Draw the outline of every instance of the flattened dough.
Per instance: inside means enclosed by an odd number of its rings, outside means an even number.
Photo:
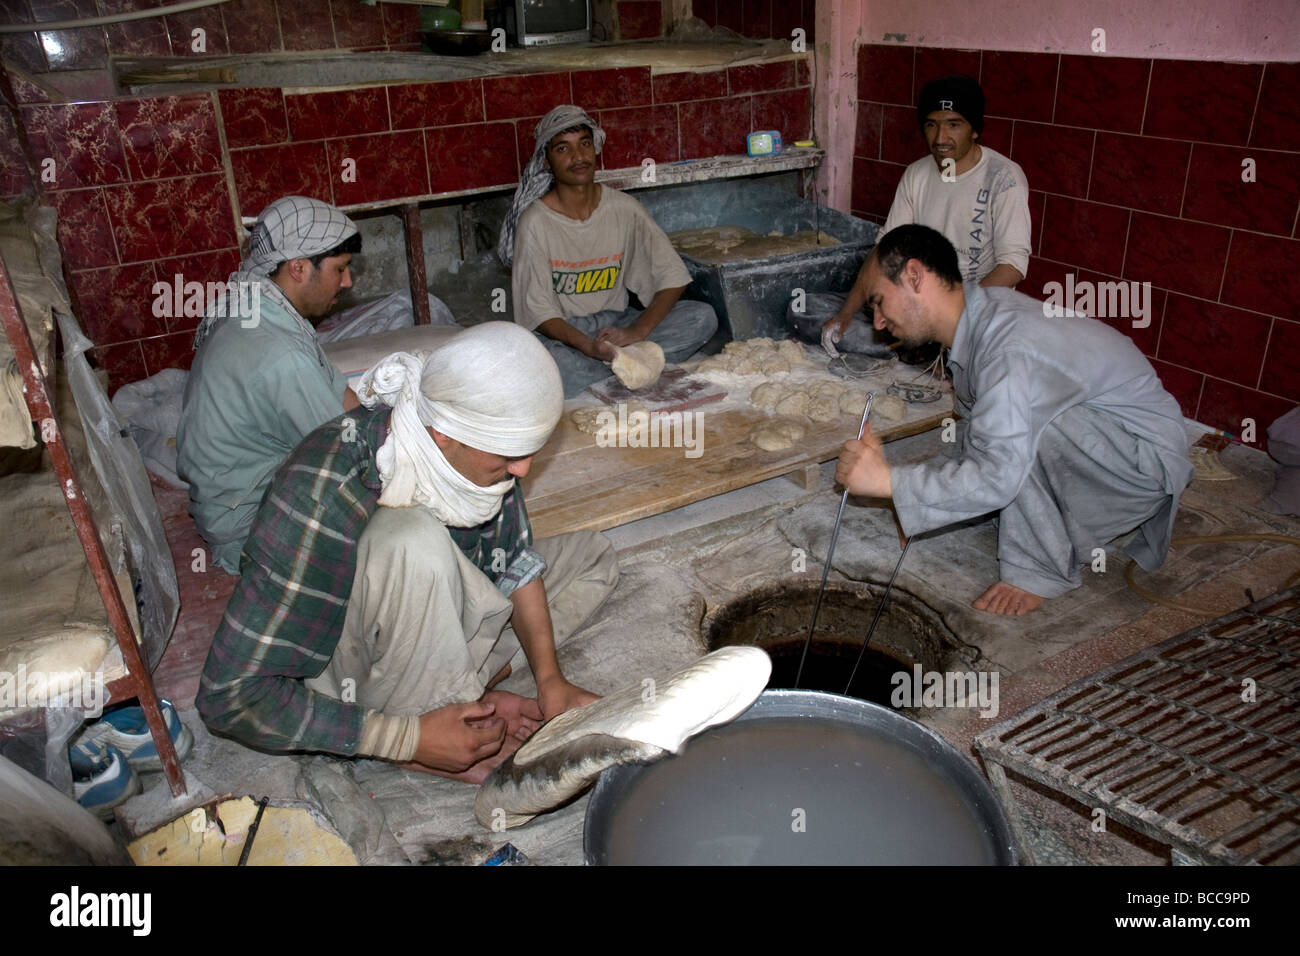
[[[791,421],[769,421],[756,426],[750,435],[750,440],[760,448],[766,451],[782,451],[790,448],[805,435],[805,428],[798,423]]]
[[[806,415],[815,422],[825,422],[832,421],[838,418],[840,414],[839,404],[836,398],[824,396],[816,396],[809,401]]]
[[[612,370],[621,383],[629,389],[635,390],[654,384],[662,373],[665,363],[664,353],[658,344],[650,341],[641,341],[618,349],[617,354],[612,363]]]
[[[651,760],[679,751],[686,740],[712,726],[728,722],[743,713],[763,691],[771,673],[771,660],[759,647],[722,647],[657,682],[649,701],[640,680],[589,705],[568,711],[551,720],[485,780],[474,802],[475,817],[483,826],[494,829],[499,819],[508,827],[522,825],[538,814],[558,806],[587,787],[601,771],[618,763]]]
[[[906,404],[902,399],[896,396],[887,394],[877,394],[872,405],[872,417],[879,415],[882,419],[892,421],[901,421],[906,415]]]
[[[601,431],[602,425],[607,423],[617,426],[619,415],[618,405],[611,406],[585,407],[575,409],[570,415],[571,422],[583,433],[595,435]],[[642,403],[635,401],[625,402],[626,408],[625,419],[629,425],[635,424],[632,420],[633,416],[648,411]],[[607,416],[602,420],[601,415]]]
[[[860,418],[866,406],[866,394],[848,388],[839,398],[840,412]]]

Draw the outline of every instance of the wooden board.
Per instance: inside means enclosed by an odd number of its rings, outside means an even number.
[[[747,439],[754,426],[772,416],[751,406],[718,410],[707,406],[683,413],[703,428],[702,454],[687,458],[691,449],[680,447],[599,447],[596,436],[579,432],[567,414],[579,402],[566,403],[566,412],[549,443],[536,457],[529,475],[522,483],[535,536],[546,537],[571,531],[608,529],[791,472],[806,479],[809,467],[837,458],[845,441],[856,436],[858,418],[845,415],[832,422],[806,424],[807,433],[796,446],[784,452],[765,452]],[[952,414],[951,391],[931,405],[909,405],[905,420],[875,432],[886,442],[927,431]],[[853,384],[881,391],[900,374],[896,368]],[[696,438],[684,430],[684,423],[668,428],[668,438]]]

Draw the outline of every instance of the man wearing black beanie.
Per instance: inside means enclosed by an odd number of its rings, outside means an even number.
[[[970,76],[952,75],[929,81],[922,89],[917,104],[917,121],[930,149],[930,156],[919,159],[905,169],[881,235],[902,224],[923,224],[943,233],[956,248],[963,280],[986,286],[1013,287],[1026,277],[1030,250],[1030,223],[1027,180],[1020,165],[977,141],[984,128],[985,97],[979,83]],[[859,311],[865,302],[861,275],[836,313],[821,326],[820,337],[829,352],[839,343],[847,351],[873,351],[870,324]],[[807,337],[811,323],[804,321],[798,330]]]

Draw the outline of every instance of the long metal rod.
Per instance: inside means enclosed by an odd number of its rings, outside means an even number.
[[[811,622],[802,651],[793,689],[799,689],[801,679],[809,647],[814,633],[820,606],[831,566],[832,558],[850,490],[846,488],[842,494],[825,561],[820,585],[816,597]],[[874,398],[874,392],[869,392],[867,398],[857,437],[860,439],[863,435]]]
[[[885,589],[859,653],[853,669],[845,688],[844,696],[849,696],[849,691],[873,634],[887,603],[896,577],[906,556],[911,541],[909,537],[905,542],[899,559]]]

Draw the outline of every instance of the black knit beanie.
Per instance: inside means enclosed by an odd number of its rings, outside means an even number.
[[[918,125],[923,129],[928,115],[932,112],[943,110],[951,110],[960,114],[970,123],[975,132],[982,133],[984,122],[985,100],[983,91],[978,81],[969,76],[954,74],[930,81],[922,88],[917,105]]]

